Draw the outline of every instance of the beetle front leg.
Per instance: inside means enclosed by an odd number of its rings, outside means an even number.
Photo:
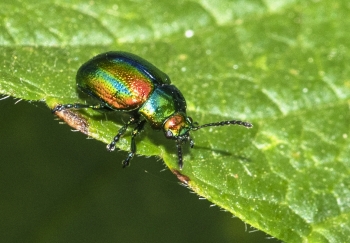
[[[176,144],[177,149],[178,153],[178,164],[181,171],[183,167],[183,161],[182,146],[182,141],[177,141]]]
[[[131,140],[131,146],[130,151],[127,158],[122,162],[124,168],[129,165],[130,161],[134,156],[136,152],[136,145],[135,138],[143,129],[146,122],[146,120],[141,120],[133,130]]]

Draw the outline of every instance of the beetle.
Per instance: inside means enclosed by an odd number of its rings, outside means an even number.
[[[99,102],[96,104],[83,104],[79,103],[58,105],[51,111],[54,113],[67,109],[77,109],[90,108],[98,110],[108,110],[125,112],[129,114],[130,118],[119,130],[111,142],[107,146],[107,150],[111,151],[115,150],[116,144],[130,125],[134,125],[131,137],[131,146],[127,157],[122,163],[124,169],[128,165],[136,152],[136,147],[135,138],[143,129],[147,122],[153,130],[163,130],[165,137],[176,141],[179,168],[183,169],[182,145],[188,141],[192,149],[194,147],[194,143],[190,136],[190,131],[196,131],[204,127],[232,125],[240,125],[249,128],[253,127],[251,123],[237,120],[222,121],[200,125],[192,120],[186,113],[186,101],[181,92],[172,84],[168,75],[161,71],[151,63],[140,57],[131,53],[119,51],[113,51],[104,53],[98,55],[89,60],[78,69],[76,77],[77,88],[88,95],[93,97]]]

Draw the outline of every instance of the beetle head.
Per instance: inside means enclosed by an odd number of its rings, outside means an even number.
[[[166,137],[170,139],[181,140],[188,140],[189,135],[189,131],[192,129],[193,123],[192,119],[189,117],[187,117],[185,113],[179,112],[174,114],[166,120],[163,126],[163,129]]]

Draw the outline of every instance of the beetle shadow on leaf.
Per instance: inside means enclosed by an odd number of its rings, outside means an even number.
[[[242,162],[247,163],[252,162],[252,160],[248,157],[247,157],[242,154],[232,152],[226,151],[228,150],[218,149],[202,146],[197,146],[195,145],[193,149],[193,150],[197,149],[199,150],[203,150],[209,152],[213,152],[220,155],[220,156],[224,157],[228,157],[233,158]]]

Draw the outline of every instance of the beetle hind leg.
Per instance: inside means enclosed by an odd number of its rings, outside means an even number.
[[[102,104],[91,105],[78,103],[73,103],[75,104],[67,104],[63,105],[59,104],[52,109],[52,113],[58,112],[67,109],[80,109],[89,108],[97,110],[103,110],[107,108]]]

